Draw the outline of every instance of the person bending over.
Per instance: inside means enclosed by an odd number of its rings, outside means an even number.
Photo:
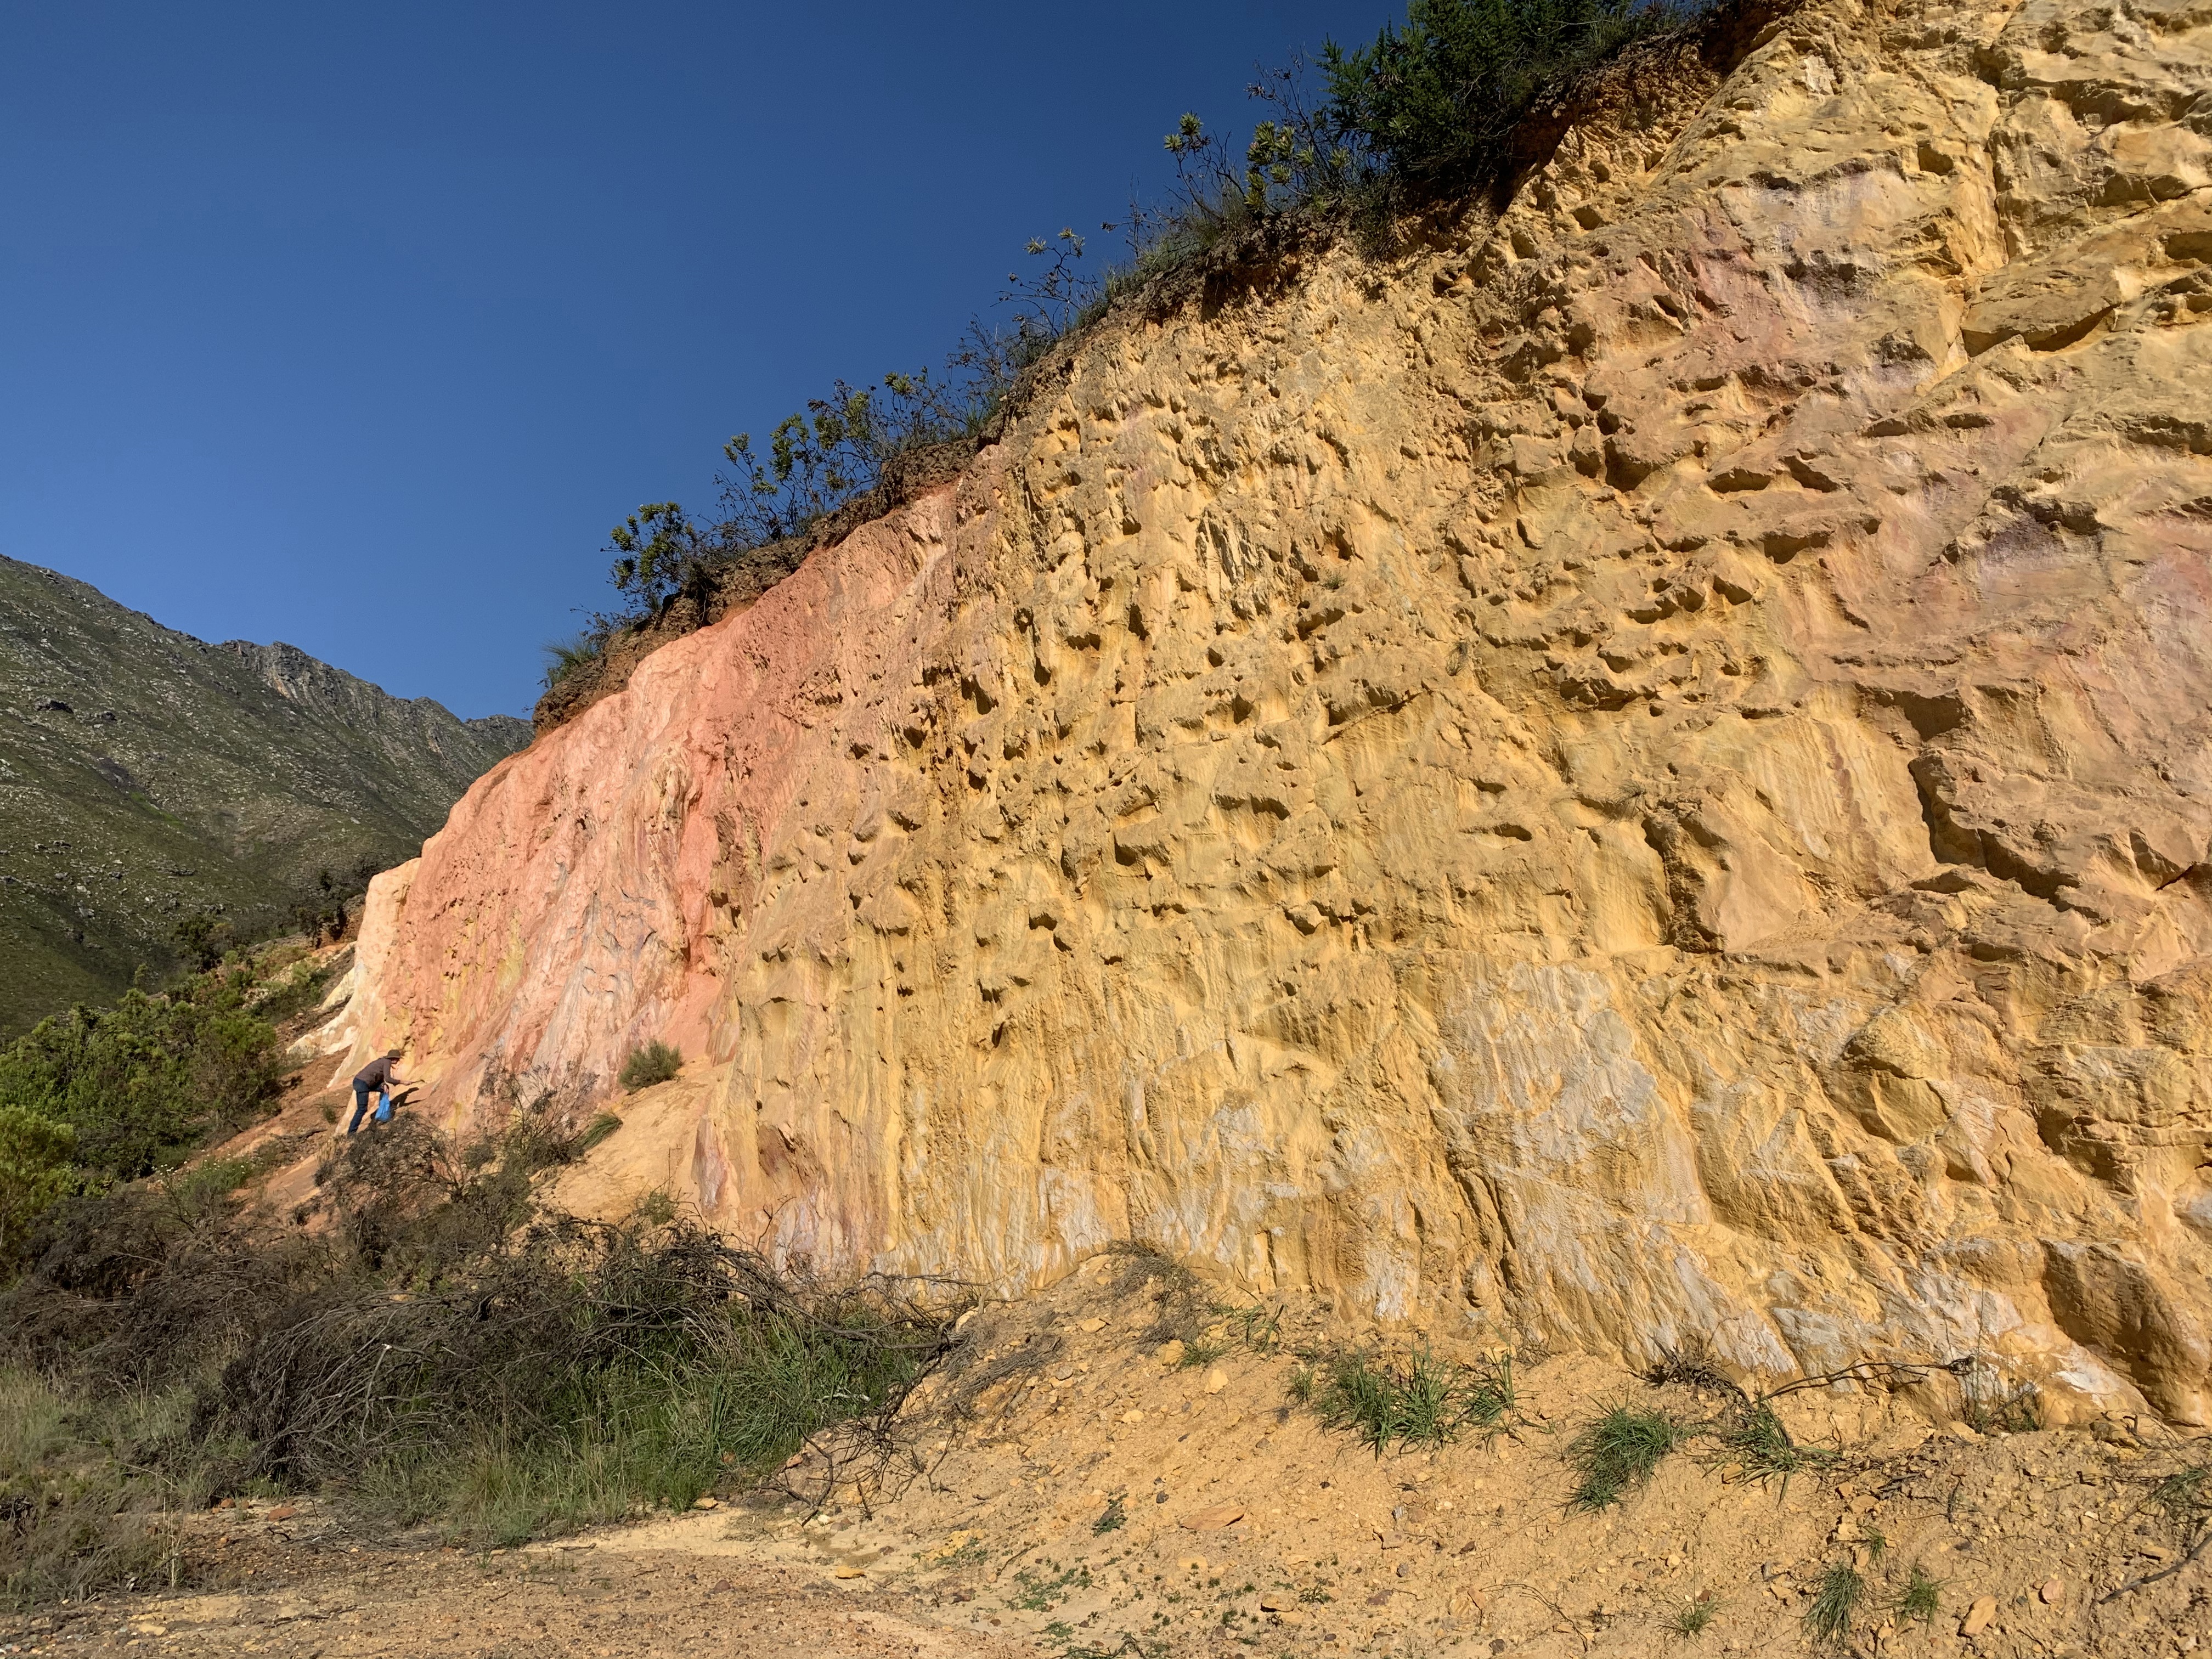
[[[370,1095],[379,1097],[374,1121],[382,1123],[389,1121],[392,1112],[392,1090],[401,1081],[395,1073],[402,1051],[395,1048],[373,1061],[353,1079],[356,1104],[346,1132],[349,1136],[358,1129],[368,1109]]]

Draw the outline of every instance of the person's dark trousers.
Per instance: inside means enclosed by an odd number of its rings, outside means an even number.
[[[357,1082],[354,1085],[356,1104],[346,1132],[349,1135],[356,1133],[368,1111],[371,1091],[367,1085]]]

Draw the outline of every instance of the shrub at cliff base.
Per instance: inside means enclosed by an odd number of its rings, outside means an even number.
[[[161,1532],[158,1515],[240,1491],[324,1492],[368,1524],[435,1526],[448,1537],[506,1542],[660,1506],[683,1508],[718,1486],[773,1471],[819,1430],[846,1423],[860,1442],[882,1427],[945,1341],[943,1318],[887,1281],[836,1287],[770,1262],[652,1206],[623,1224],[588,1222],[540,1208],[535,1182],[583,1142],[527,1115],[500,1140],[463,1148],[406,1121],[344,1143],[320,1173],[336,1224],[315,1236],[281,1224],[226,1190],[250,1171],[238,1164],[62,1200],[39,1223],[29,1267],[0,1297],[0,1389],[46,1429],[0,1439],[0,1593],[17,1606],[153,1572],[191,1583],[204,1572]]]
[[[46,1019],[0,1051],[0,1272],[17,1261],[37,1216],[63,1195],[143,1177],[179,1164],[215,1129],[236,1127],[258,1115],[278,1090],[277,1044],[273,1026],[244,1005],[255,982],[250,970],[205,975],[161,995],[131,990],[111,1009],[79,1008]]]

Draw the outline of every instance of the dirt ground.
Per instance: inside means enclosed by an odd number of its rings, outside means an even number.
[[[0,1624],[0,1649],[10,1653],[351,1656],[1528,1655],[1854,1654],[2136,1658],[2212,1650],[2212,1550],[2150,1496],[2161,1477],[2212,1462],[2212,1442],[2144,1420],[1986,1435],[1854,1389],[1789,1395],[1779,1407],[1800,1441],[1828,1449],[1834,1461],[1780,1484],[1753,1479],[1712,1441],[1698,1439],[1662,1462],[1650,1485],[1595,1514],[1569,1508],[1573,1437],[1607,1406],[1656,1404],[1685,1422],[1711,1419],[1708,1395],[1662,1387],[1581,1357],[1523,1363],[1501,1433],[1381,1456],[1294,1401],[1292,1355],[1335,1334],[1318,1314],[1289,1310],[1270,1345],[1242,1340],[1235,1321],[1210,1328],[1226,1352],[1190,1366],[1161,1332],[1189,1309],[1162,1293],[1178,1283],[1141,1258],[1101,1257],[1093,1268],[1035,1297],[973,1316],[957,1366],[925,1385],[893,1446],[842,1464],[830,1501],[731,1492],[709,1510],[506,1552],[402,1547],[349,1534],[338,1512],[313,1502],[246,1504],[193,1519],[183,1577],[190,1588],[112,1597]],[[1860,1573],[1865,1588],[1839,1640],[1816,1641],[1806,1617],[1825,1572],[1836,1565]],[[1915,1566],[1939,1585],[1934,1616],[1915,1619],[1895,1604]],[[818,1498],[830,1477],[820,1455],[796,1462],[782,1477],[793,1492]],[[1683,1610],[1704,1601],[1711,1620],[1694,1635],[1678,1634]]]

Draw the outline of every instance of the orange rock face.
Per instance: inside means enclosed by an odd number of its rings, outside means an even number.
[[[726,1003],[726,983],[750,946],[819,967],[833,960],[856,913],[802,904],[771,945],[757,931],[762,911],[805,883],[790,842],[795,823],[834,806],[854,844],[897,828],[881,805],[870,822],[851,823],[851,704],[906,688],[921,659],[933,564],[952,503],[943,493],[889,524],[868,526],[740,614],[665,647],[639,666],[627,688],[485,777],[415,863],[376,878],[360,945],[361,991],[349,1014],[365,1053],[400,1042],[436,1079],[428,1100],[456,1127],[551,1096],[562,1103],[607,1094],[626,1054],[654,1036],[721,1062],[744,1046]],[[833,1110],[733,1149],[710,1117],[668,1129],[684,1146],[666,1181],[719,1217],[797,1206],[790,1242],[842,1259],[879,1238],[883,1228],[869,1144]]]
[[[1384,270],[1340,249],[1281,292],[1156,319],[1109,318],[960,483],[826,549],[751,609],[653,654],[623,690],[481,780],[414,866],[373,890],[348,1039],[407,1042],[455,1124],[538,1099],[627,1115],[568,1194],[609,1207],[658,1188],[733,1232],[834,1263],[1036,1282],[1113,1237],[1146,1237],[1250,1290],[1313,1285],[1374,1316],[1646,1358],[1693,1340],[1745,1376],[1951,1360],[1985,1401],[2039,1390],[2045,1413],[2140,1404],[2195,1422],[2212,1410],[2212,230],[2195,107],[2212,39],[2201,13],[2167,8],[2155,29],[2058,0],[2015,9],[1808,7],[1722,78],[1685,59],[1579,125],[1506,210]],[[659,1036],[684,1048],[684,1076],[623,1103],[611,1080],[632,1046]]]

